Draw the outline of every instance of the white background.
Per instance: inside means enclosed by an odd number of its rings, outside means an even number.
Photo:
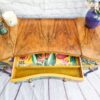
[[[0,12],[3,11],[9,10],[13,10],[18,16],[23,17],[30,17],[35,18],[42,17],[46,18],[49,17],[55,18],[53,17],[58,18],[69,18],[76,17],[85,16],[87,9],[86,4],[86,0],[0,0]]]

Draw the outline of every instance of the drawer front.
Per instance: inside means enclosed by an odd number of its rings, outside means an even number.
[[[40,56],[39,55],[36,62],[36,60],[34,56],[34,55],[25,56],[19,57],[15,57],[13,67],[11,81],[14,82],[22,81],[26,80],[30,78],[50,77],[65,78],[71,79],[74,80],[83,80],[83,77],[81,62],[79,57],[71,57],[66,55],[66,56],[62,54],[55,54],[51,53],[53,54],[39,54]],[[38,64],[33,64],[33,63],[37,63]],[[42,63],[42,64],[40,63],[41,61]],[[45,58],[46,56],[46,60]]]

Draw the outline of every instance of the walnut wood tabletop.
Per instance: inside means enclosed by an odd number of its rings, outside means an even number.
[[[15,26],[16,27],[9,28],[9,30],[8,34],[4,35],[0,35],[0,44],[1,42],[0,49],[0,60],[9,57],[13,57],[13,56],[29,54],[45,52],[50,52],[63,53],[74,56],[82,56],[95,60],[99,60],[100,62],[100,27],[98,27],[95,29],[89,29],[85,27],[84,19],[83,18],[73,19],[27,19],[19,18],[19,25]]]
[[[75,19],[43,19],[19,19],[18,36],[15,50],[15,54],[13,55],[20,55],[36,53],[45,52],[55,52],[68,54],[78,56],[82,55],[81,54],[81,52],[78,37],[77,27],[75,21]]]
[[[16,42],[16,40],[17,36],[16,38],[17,34],[17,26],[11,27],[12,28],[8,27],[5,23],[5,25],[8,29],[8,33],[4,35],[0,35],[0,60],[2,60],[6,58],[13,57],[13,53],[14,51],[13,52],[15,44]]]
[[[99,26],[95,29],[91,29],[87,28],[83,25],[85,25],[85,20],[81,18],[75,21],[77,21],[77,26],[79,35],[80,45],[81,43],[82,56],[95,60],[100,61],[100,26]]]

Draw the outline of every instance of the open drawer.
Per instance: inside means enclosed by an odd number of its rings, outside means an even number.
[[[62,54],[58,54],[50,53],[52,54],[47,53],[43,53],[45,54],[37,54],[25,56],[17,57],[14,58],[14,62],[13,67],[11,80],[12,82],[16,82],[26,80],[30,78],[45,77],[51,77],[66,78],[74,80],[83,80],[83,76],[81,62],[79,57],[73,57]]]

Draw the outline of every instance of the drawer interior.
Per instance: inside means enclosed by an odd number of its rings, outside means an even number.
[[[12,73],[11,81],[16,82],[24,80],[31,78],[44,77],[53,77],[68,78],[74,80],[83,80],[83,75],[81,65],[80,58],[78,57],[69,56],[64,54],[50,53],[40,53],[42,54],[37,54],[22,56],[18,57],[20,56],[14,58],[14,61]]]

